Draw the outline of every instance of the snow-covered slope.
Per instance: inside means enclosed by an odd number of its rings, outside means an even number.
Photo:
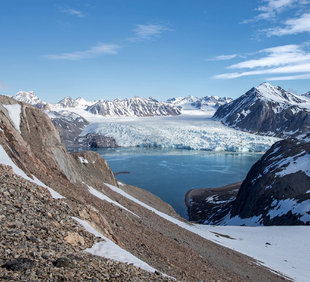
[[[264,83],[256,87],[254,87],[239,98],[228,104],[219,107],[214,116],[215,119],[220,120],[225,124],[234,128],[261,134],[284,137],[308,132],[310,128],[310,99],[306,96],[296,95],[285,90],[278,86],[277,87],[273,86],[268,83]]]
[[[140,117],[151,116],[156,116],[179,115],[180,111],[176,108],[170,105],[156,100],[152,98],[147,99],[138,97],[126,99],[116,99],[112,101],[101,100],[93,105],[86,108],[86,110],[94,114],[113,117],[114,116],[136,116]]]
[[[172,117],[149,117],[139,118],[135,117],[129,118],[113,118],[106,119],[100,122],[95,122],[86,127],[80,135],[83,136],[89,133],[95,133],[114,138],[119,146],[137,146],[150,147],[173,148],[219,151],[228,151],[245,152],[252,151],[257,152],[266,151],[272,144],[278,140],[277,138],[254,135],[226,127],[219,122],[210,119],[208,113],[204,115],[188,115],[184,114]]]
[[[208,212],[201,210],[204,205],[200,205],[200,212],[199,211],[199,202],[205,203],[203,197],[196,202],[192,199],[189,200],[190,204],[195,206],[195,217],[198,222],[203,222],[207,224],[234,225],[297,225],[310,224],[310,134],[301,136],[297,139],[286,139],[276,143],[263,155],[261,159],[252,166],[246,178],[242,183],[236,196],[223,201],[217,201],[216,197],[209,194],[205,201],[213,200],[216,206],[216,210],[211,207],[212,212]]]
[[[49,104],[44,101],[38,98],[34,92],[35,91],[20,91],[11,97],[18,101],[27,103],[35,106],[38,108],[45,110],[49,110]]]
[[[220,98],[222,97],[214,96],[207,96],[200,98],[199,98],[192,96],[188,96],[186,97],[180,97],[168,99],[167,102],[168,103],[178,108],[183,112],[184,111],[196,111],[198,110],[211,113],[209,115],[213,115],[220,105],[223,105],[231,102],[233,99],[226,97]]]

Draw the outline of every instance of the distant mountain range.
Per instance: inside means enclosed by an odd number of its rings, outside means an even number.
[[[157,101],[153,98],[144,98],[136,97],[124,99],[116,99],[112,101],[105,100],[93,101],[88,101],[81,97],[74,99],[68,96],[55,104],[49,104],[37,97],[33,91],[27,92],[21,91],[12,97],[19,101],[26,102],[49,112],[58,112],[59,114],[67,112],[74,112],[89,121],[88,118],[96,116],[113,117],[129,117],[170,116],[196,112],[212,116],[216,120],[220,120],[223,124],[236,129],[262,135],[274,136],[284,138],[291,136],[297,136],[310,131],[310,91],[302,95],[297,95],[285,90],[278,86],[273,86],[268,83],[264,83],[251,89],[236,100],[227,97],[207,96],[200,98],[191,96],[172,98],[164,102]],[[56,117],[51,115],[52,119]]]
[[[256,87],[254,87],[237,99],[227,104],[220,106],[214,115],[215,119],[220,120],[226,125],[238,129],[258,134],[281,137],[294,136],[309,132],[310,130],[310,92],[303,95],[297,95],[285,90],[278,86],[273,86],[268,83],[264,83]]]
[[[183,110],[197,110],[208,111],[212,112],[217,110],[219,106],[229,103],[234,100],[231,98],[225,97],[211,96],[207,96],[200,98],[199,98],[193,96],[189,96],[185,97],[170,98],[166,102],[176,107],[182,111]]]
[[[21,91],[12,97],[13,99],[31,104],[41,109],[49,111],[58,111],[68,110],[66,111],[82,110],[97,115],[111,117],[118,117],[135,116],[139,117],[150,116],[159,116],[178,115],[187,110],[199,110],[213,114],[219,106],[223,105],[232,101],[232,99],[226,97],[222,98],[215,96],[207,96],[200,98],[191,96],[172,98],[164,102],[160,102],[153,98],[146,98],[136,97],[124,99],[116,99],[112,101],[104,100],[92,101],[88,101],[81,97],[74,99],[68,96],[54,104],[49,104],[37,97],[33,91]]]
[[[85,111],[97,115],[111,117],[117,117],[136,116],[140,117],[147,116],[157,116],[178,115],[181,113],[179,109],[168,103],[158,101],[152,98],[143,98],[137,97],[126,99],[116,99],[112,101],[103,100],[95,101],[87,101],[81,97],[74,99],[68,96],[55,104],[49,104],[41,100],[35,95],[33,91],[27,92],[21,91],[12,97],[17,100],[31,104],[41,109],[49,111],[55,111],[59,112],[64,110],[73,111],[76,109]]]

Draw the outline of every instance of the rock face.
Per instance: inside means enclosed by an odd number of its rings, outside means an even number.
[[[198,110],[209,111],[213,111],[213,112],[219,108],[219,106],[224,105],[231,102],[233,99],[226,97],[211,96],[207,96],[200,98],[195,97],[191,96],[186,96],[188,97],[180,97],[168,99],[167,102],[168,103],[176,107],[181,110]]]
[[[266,82],[256,87],[253,88],[239,98],[228,104],[219,107],[214,116],[215,119],[222,121],[225,125],[253,133],[281,137],[295,136],[300,134],[309,132],[310,126],[310,99],[306,96],[299,96],[286,91],[279,86],[275,87]]]
[[[75,113],[63,110],[58,112],[54,111],[52,112],[48,112],[49,117],[50,117],[53,124],[59,133],[61,140],[62,144],[69,149],[82,148],[113,148],[117,146],[115,139],[101,135],[97,134],[88,134],[84,136],[80,136],[83,130],[89,123],[88,121],[81,116]]]
[[[86,108],[86,110],[94,114],[105,116],[136,116],[140,117],[147,116],[156,116],[179,115],[180,111],[176,108],[168,104],[160,102],[154,99],[150,98],[147,99],[143,98],[135,97],[128,99],[117,99],[113,101],[107,101],[103,100],[99,101],[93,105]]]
[[[198,189],[194,189],[190,190],[186,193],[185,200],[188,211],[188,216],[190,221],[193,221],[201,224],[206,223],[206,224],[210,223],[215,222],[220,219],[219,214],[221,215],[224,211],[229,211],[231,207],[233,202],[236,198],[238,192],[242,182],[240,182],[217,188]]]
[[[76,143],[75,140],[86,126],[90,123],[89,122],[79,115],[74,113],[65,111],[58,112],[52,111],[54,112],[49,112],[48,114],[51,119],[53,124],[59,133],[62,143],[65,147],[74,147]]]
[[[191,216],[196,221],[215,224],[252,225],[310,225],[310,134],[301,136],[299,139],[289,139],[277,142],[270,148],[258,162],[253,165],[246,178],[242,183],[235,199],[231,198],[227,201],[217,201],[216,194],[212,190],[204,198],[202,194],[198,201],[193,197],[189,206],[194,206],[190,210],[195,214]],[[202,212],[201,217],[197,211],[203,206],[199,205],[199,201],[215,200],[217,206],[213,213],[206,211]]]

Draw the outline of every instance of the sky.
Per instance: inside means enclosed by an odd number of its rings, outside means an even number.
[[[310,91],[310,0],[129,0],[0,0],[0,94],[12,95],[21,90],[28,91],[33,90],[42,99],[48,102],[56,102],[66,96],[74,98],[81,96],[88,100],[124,98],[133,96],[150,97],[163,101],[169,98],[190,95],[200,97],[208,95],[225,96],[237,98],[251,88],[266,81],[299,94]]]

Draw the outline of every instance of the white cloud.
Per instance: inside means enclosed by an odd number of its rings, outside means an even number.
[[[57,55],[46,55],[43,57],[53,60],[78,60],[90,58],[94,58],[102,55],[113,54],[117,54],[117,50],[119,49],[119,45],[115,44],[100,43],[84,51],[77,51],[69,53],[64,53]]]
[[[260,12],[258,16],[257,15],[257,19],[269,19],[275,16],[284,10],[293,6],[299,2],[303,2],[304,1],[292,0],[265,0],[265,5],[260,6],[256,9]]]
[[[279,74],[296,73],[300,73],[309,72],[310,75],[310,62],[305,64],[290,65],[276,68],[264,69],[250,71],[230,73],[227,73],[214,76],[213,78],[218,79],[232,79],[247,76],[259,75],[266,74],[274,74],[281,73]]]
[[[135,37],[133,38],[129,38],[132,40],[147,40],[152,39],[158,37],[165,31],[171,31],[171,29],[163,25],[157,24],[145,24],[147,25],[138,24],[133,30]]]
[[[279,36],[295,34],[307,32],[310,32],[310,13],[304,13],[304,14],[299,17],[300,18],[289,19],[285,21],[285,27],[278,27],[272,28],[267,30],[267,36]]]
[[[249,68],[251,69],[259,67],[270,67],[290,64],[295,63],[304,62],[310,60],[310,54],[303,51],[301,45],[292,44],[280,46],[264,49],[258,52],[262,54],[267,54],[267,56],[262,57],[258,59],[248,60],[232,65],[227,68],[231,69],[238,69]]]
[[[75,16],[80,18],[84,18],[85,17],[84,13],[78,10],[70,8],[65,8],[67,9],[62,9],[62,12]]]
[[[308,74],[310,74],[310,53],[305,51],[304,48],[307,44],[300,45],[293,44],[274,47],[261,50],[256,54],[264,54],[261,58],[251,60],[247,60],[230,66],[227,68],[232,69],[240,69],[245,71],[225,73],[213,76],[213,78],[218,79],[233,79],[241,77],[257,75],[274,74],[293,74],[300,73],[303,75],[286,76],[289,77],[295,77],[295,79],[305,79],[301,78]]]
[[[212,58],[205,60],[208,61],[219,61],[230,60],[239,56],[236,54],[232,54],[230,55],[222,55],[216,56]]]
[[[286,76],[272,77],[267,79],[267,80],[272,81],[289,80],[297,80],[310,79],[310,73],[307,73],[305,74],[296,75]]]

